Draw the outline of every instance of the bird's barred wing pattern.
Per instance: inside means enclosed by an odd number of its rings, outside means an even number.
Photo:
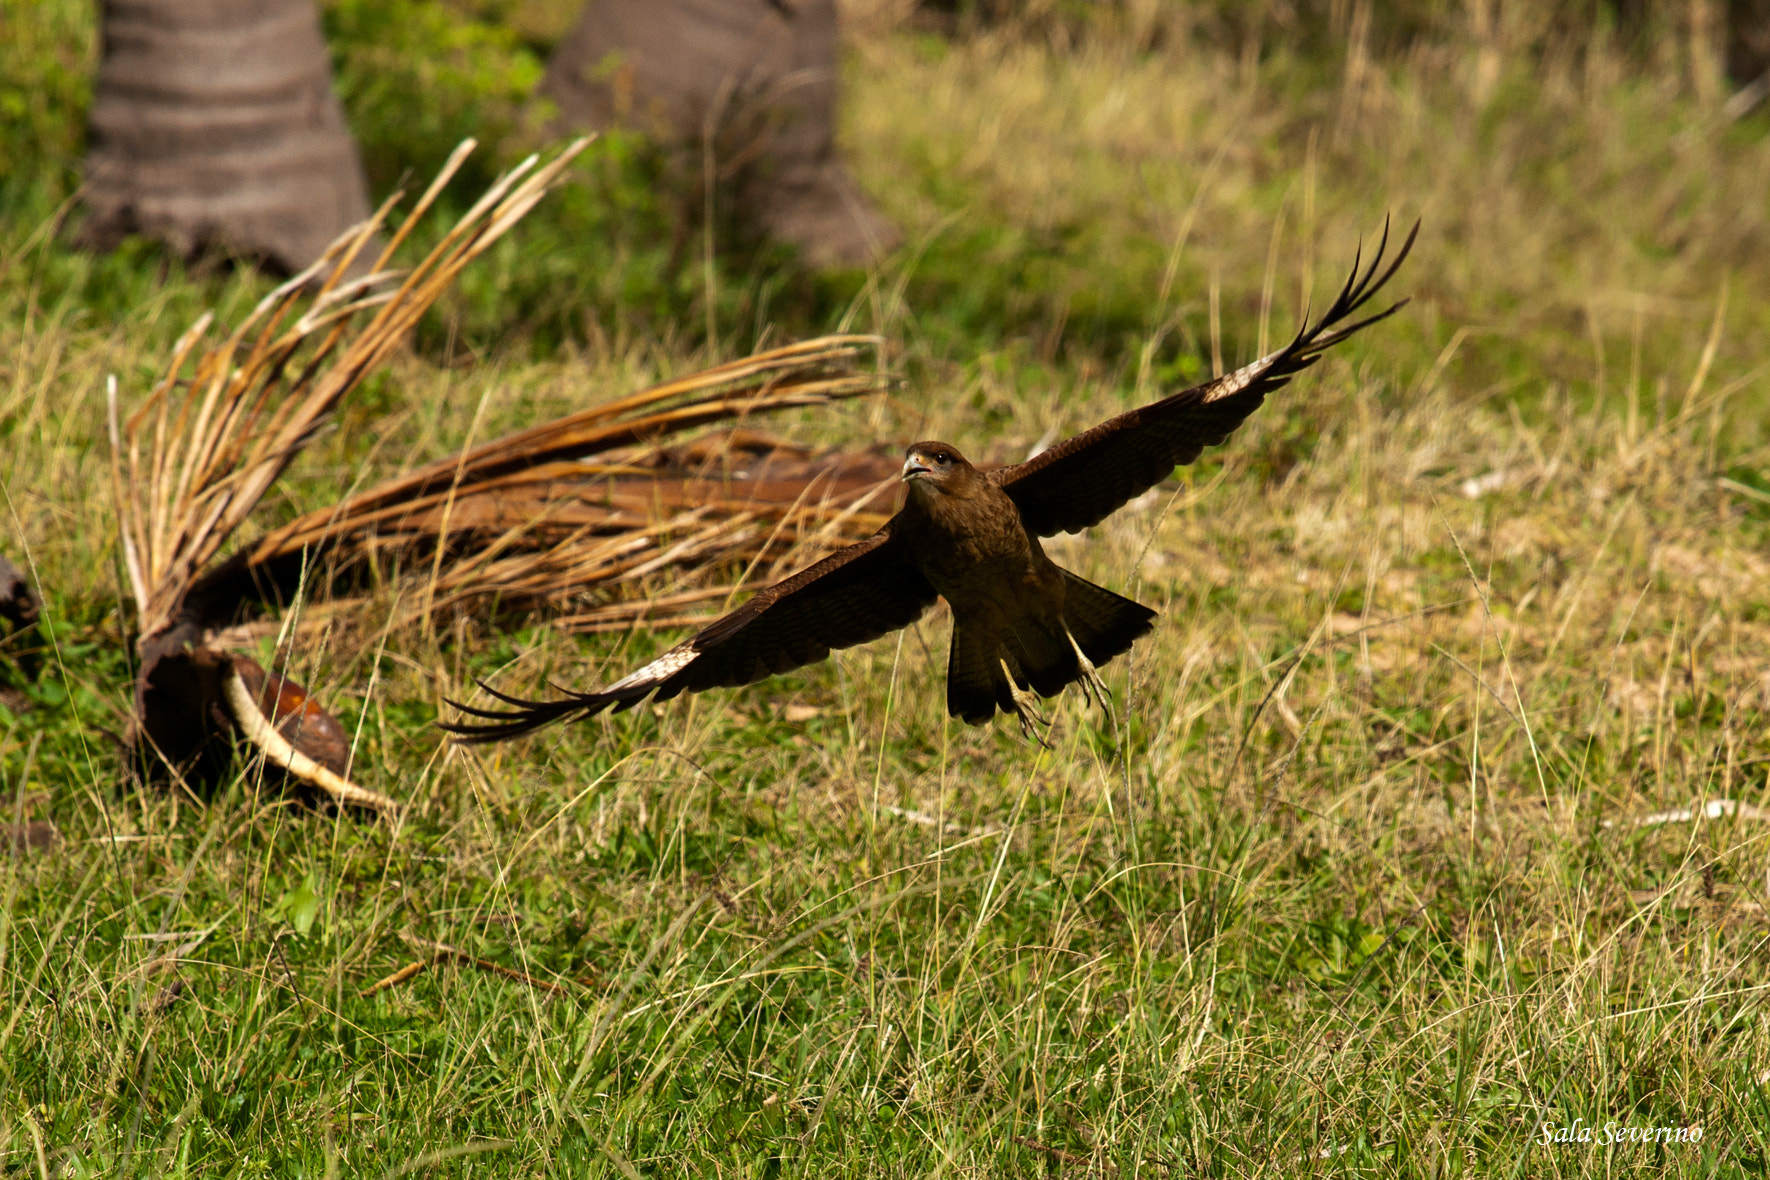
[[[1405,301],[1343,327],[1385,284],[1408,255],[1420,227],[1417,222],[1394,258],[1380,273],[1388,243],[1388,225],[1368,267],[1361,272],[1362,254],[1356,257],[1349,277],[1334,302],[1315,324],[1307,323],[1285,347],[1241,369],[1114,418],[1049,449],[1022,464],[994,470],[988,474],[1016,502],[1030,531],[1039,536],[1076,531],[1094,524],[1168,477],[1176,466],[1194,461],[1205,447],[1222,443],[1267,396],[1318,359],[1323,352],[1361,329],[1394,313]]]
[[[601,690],[548,701],[528,701],[485,688],[512,710],[488,710],[452,702],[458,710],[483,720],[443,724],[460,741],[471,744],[508,739],[529,733],[554,721],[631,708],[655,691],[660,702],[686,691],[745,685],[826,658],[830,651],[866,642],[913,623],[936,600],[936,591],[904,555],[887,526],[872,537],[847,548],[766,589],[644,667]]]

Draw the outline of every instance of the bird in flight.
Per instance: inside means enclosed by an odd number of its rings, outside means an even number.
[[[478,720],[443,724],[464,743],[513,739],[556,721],[630,709],[652,693],[661,702],[685,692],[746,685],[826,658],[831,651],[867,642],[913,623],[942,596],[954,617],[947,677],[947,712],[972,724],[986,723],[1001,709],[1029,729],[1040,697],[1051,698],[1072,682],[1105,705],[1107,692],[1097,670],[1151,629],[1157,612],[1056,566],[1038,539],[1092,526],[1229,436],[1266,398],[1334,345],[1396,311],[1405,301],[1354,320],[1407,257],[1419,229],[1417,222],[1387,267],[1388,226],[1367,267],[1359,255],[1332,306],[1282,348],[1234,372],[1117,416],[1015,465],[980,471],[949,443],[927,440],[910,445],[900,474],[908,492],[902,509],[876,533],[771,586],[640,669],[600,690],[536,702],[486,690],[512,708],[494,711],[450,702]]]

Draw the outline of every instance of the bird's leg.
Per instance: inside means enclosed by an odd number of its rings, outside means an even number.
[[[1039,711],[1037,698],[1032,692],[1020,688],[1005,658],[998,657],[1002,668],[1023,734],[1045,746],[1044,740],[1033,728],[1035,722],[1039,726],[1048,728],[1049,723]]]
[[[1068,628],[1064,625],[1064,632],[1075,654],[1080,672],[1079,681],[1085,698],[1098,703],[1103,710],[1110,713],[1110,705],[1111,693],[1100,676],[1097,669],[1085,655]]]

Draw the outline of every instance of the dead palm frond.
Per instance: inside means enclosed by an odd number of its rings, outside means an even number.
[[[430,510],[447,515],[450,503],[554,484],[601,478],[619,473],[624,465],[586,466],[589,458],[715,422],[798,407],[814,406],[877,390],[877,379],[851,370],[853,358],[878,340],[863,336],[829,336],[756,354],[526,429],[390,481],[333,507],[310,513],[276,530],[253,546],[249,560],[256,564],[315,544],[330,544],[361,531],[404,527]]]
[[[494,185],[420,264],[406,273],[386,270],[389,260],[472,147],[463,144],[363,277],[346,280],[399,198],[335,243],[319,263],[269,294],[232,334],[198,352],[210,329],[209,315],[177,342],[163,376],[139,409],[119,426],[114,379],[110,391],[113,474],[125,563],[140,622],[136,740],[164,768],[212,780],[220,757],[210,717],[222,717],[271,762],[344,803],[390,808],[392,802],[347,781],[348,747],[313,735],[337,728],[299,688],[225,649],[262,629],[234,626],[242,604],[280,599],[320,567],[302,628],[350,618],[364,606],[352,574],[406,560],[407,582],[385,627],[490,600],[508,607],[566,606],[565,626],[585,630],[692,622],[700,605],[731,591],[693,582],[705,567],[775,568],[805,548],[835,548],[879,527],[895,462],[873,452],[819,454],[744,428],[674,447],[664,441],[685,431],[787,409],[821,405],[880,389],[880,379],[857,362],[879,344],[876,338],[841,334],[776,348],[596,405],[441,460],[289,522],[217,561],[222,549],[349,393],[391,350],[462,269],[534,205],[584,145],[580,140],[543,168],[533,158]]]
[[[183,373],[213,319],[207,314],[177,342],[163,378],[119,433],[116,425],[114,378],[110,386],[116,494],[126,564],[144,638],[172,624],[194,579],[247,517],[342,400],[385,358],[470,261],[492,245],[537,203],[589,141],[581,138],[543,167],[533,155],[494,184],[420,264],[405,273],[384,269],[391,257],[471,151],[472,141],[460,145],[365,276],[345,283],[345,277],[402,197],[397,192],[367,221],[340,237],[314,265],[272,291],[227,338],[198,355],[188,379]],[[372,310],[374,318],[353,332],[353,319]]]
[[[350,599],[336,597],[351,571],[386,557],[434,557],[409,608],[390,622],[476,599],[497,599],[507,607],[559,606],[666,569],[691,569],[715,560],[754,560],[764,543],[845,543],[857,529],[875,529],[885,517],[861,511],[896,465],[872,453],[817,455],[780,439],[742,428],[680,446],[659,446],[670,435],[712,423],[817,405],[878,390],[879,378],[857,370],[855,361],[878,342],[869,336],[831,336],[759,353],[556,419],[445,459],[293,520],[250,545],[203,577],[193,592],[215,616],[243,598],[288,593],[297,577],[323,560],[331,572],[333,614]]]
[[[225,655],[206,648],[205,627],[185,614],[186,599],[200,575],[346,396],[390,353],[467,264],[497,241],[540,200],[589,141],[580,138],[544,166],[533,156],[496,181],[418,265],[405,272],[387,270],[389,261],[475,145],[461,144],[363,277],[347,279],[402,197],[396,193],[367,221],[340,237],[312,267],[270,292],[232,333],[198,353],[213,320],[207,314],[177,342],[162,378],[137,410],[119,427],[114,377],[108,382],[114,487],[125,564],[140,622],[137,733],[175,771],[212,741],[208,712],[217,704],[248,739],[265,732],[265,718],[240,715],[249,694],[233,690]],[[370,792],[349,799],[376,807],[391,802]]]

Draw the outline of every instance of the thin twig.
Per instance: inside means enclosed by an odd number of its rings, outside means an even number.
[[[365,999],[383,990],[405,983],[416,976],[442,956],[439,951],[426,958],[415,960],[391,974],[379,980],[358,994]]]
[[[434,952],[430,962],[447,958],[556,994],[569,994],[569,989],[525,972],[482,958],[455,946],[426,938],[407,932],[402,932],[401,937],[412,945],[429,949]],[[416,974],[409,966],[403,970]],[[390,975],[389,980],[400,983]]]

